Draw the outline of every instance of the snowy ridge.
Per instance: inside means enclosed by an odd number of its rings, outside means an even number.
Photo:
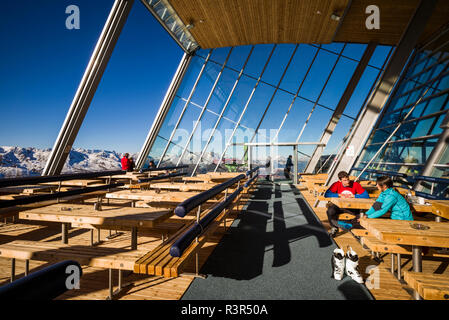
[[[51,151],[51,149],[41,149],[30,147],[26,148],[9,146],[0,146],[0,178],[5,177],[11,177],[29,175],[40,175],[44,168]],[[90,150],[79,148],[71,150],[67,161],[61,173],[113,170],[121,170],[120,160],[122,154],[115,151],[95,150]],[[137,160],[137,154],[131,154],[130,156]]]

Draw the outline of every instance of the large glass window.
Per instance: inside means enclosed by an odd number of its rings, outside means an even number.
[[[287,44],[247,46],[197,51],[185,79],[178,90],[174,101],[159,133],[160,138],[170,139],[171,132],[175,132],[172,141],[165,141],[166,152],[160,152],[163,141],[158,140],[150,153],[151,158],[163,157],[162,163],[175,160],[193,167],[201,171],[215,164],[214,170],[227,170],[226,164],[232,161],[242,165],[247,162],[247,149],[243,144],[250,142],[266,143],[271,142],[318,142],[342,96],[367,46],[363,44],[334,43],[327,45],[301,44],[297,45]],[[357,96],[350,100],[348,111],[343,112],[341,125],[337,125],[335,139],[331,139],[325,152],[332,152],[346,134],[353,122],[356,114],[361,108],[390,52],[390,47],[381,47],[376,53],[356,89]],[[273,163],[280,165],[293,151],[291,147],[280,147],[272,152],[261,152],[268,147],[257,147],[258,152],[253,154],[252,162],[265,164],[267,154],[274,154],[282,160],[273,159]],[[313,152],[316,145],[302,145],[298,150],[303,163]],[[189,105],[181,119],[177,128],[175,126],[192,89],[194,91]],[[209,54],[209,59],[195,88],[194,83]],[[215,88],[213,86],[222,67],[223,72]],[[205,104],[212,91],[211,100]],[[190,131],[196,127],[195,133]],[[184,149],[184,156],[180,158]]]
[[[405,173],[410,176],[420,175],[443,130],[440,125],[448,109],[448,96],[447,91],[449,87],[449,69],[448,60],[442,59],[443,55],[439,52],[434,52],[427,50],[415,54],[399,83],[397,89],[391,97],[382,117],[369,139],[355,166],[354,173],[365,167],[372,169]],[[433,176],[443,176],[445,171],[444,163],[438,163],[433,172]],[[441,161],[446,161],[442,156]],[[385,146],[381,149],[386,140]]]

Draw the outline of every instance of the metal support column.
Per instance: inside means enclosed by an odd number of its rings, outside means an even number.
[[[320,140],[320,142],[324,144],[324,146],[316,146],[308,163],[304,171],[304,172],[312,174],[321,156],[339,121],[346,107],[364,72],[371,58],[374,51],[377,46],[377,43],[370,42],[366,48],[364,53],[345,90],[329,122],[324,130]]]
[[[413,272],[422,272],[422,248],[418,246],[412,246],[412,252]],[[415,300],[421,300],[421,298],[418,292],[416,291],[414,291],[414,296]]]
[[[102,32],[94,50],[66,117],[63,125],[53,147],[44,169],[42,175],[54,175],[60,173],[65,163],[95,93],[111,55],[131,9],[134,0],[115,0]]]
[[[353,147],[354,151],[354,155],[345,153],[338,159],[338,163],[329,174],[327,182],[335,180],[338,172],[342,170],[349,171],[356,159],[355,155],[359,155],[374,126],[390,95],[409,57],[416,45],[432,14],[437,0],[422,0],[416,10],[401,38],[395,51],[392,56],[379,84],[376,89],[372,94],[369,101],[365,107],[364,112],[359,115],[360,119],[349,137],[347,145]]]
[[[191,61],[193,56],[188,54],[184,54],[179,64],[175,74],[172,80],[151,127],[151,128],[142,147],[136,162],[136,169],[138,170],[142,169],[159,131],[162,126],[165,119],[179,87],[182,81],[188,67]]]

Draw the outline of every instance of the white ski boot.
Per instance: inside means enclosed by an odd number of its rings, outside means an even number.
[[[358,283],[363,284],[364,282],[362,277],[358,269],[358,263],[359,259],[357,253],[353,251],[351,247],[348,247],[349,249],[346,254],[346,263],[345,267],[346,273],[349,276],[355,281]]]
[[[342,280],[344,274],[345,262],[345,255],[343,250],[339,248],[337,248],[333,251],[332,260],[333,274],[333,278],[337,280]]]

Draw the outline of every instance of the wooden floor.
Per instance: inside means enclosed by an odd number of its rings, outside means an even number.
[[[412,300],[412,291],[403,280],[399,281],[391,272],[391,257],[389,254],[381,256],[383,261],[379,263],[374,260],[368,250],[364,249],[357,239],[349,232],[339,233],[334,239],[338,246],[346,252],[347,247],[350,246],[358,253],[360,260],[360,271],[365,280],[369,279],[367,286],[373,296],[377,300]],[[449,275],[449,262],[447,259],[429,258],[423,258],[423,272],[428,273],[433,273]],[[325,207],[320,207],[314,208],[315,198],[304,186],[299,185],[297,187],[328,231],[330,228]],[[402,255],[401,260],[402,272],[407,271],[412,271],[412,263],[411,256],[406,256]],[[377,284],[374,281],[374,268],[371,274],[365,272],[368,266],[376,266],[379,273]],[[428,214],[424,219],[432,219],[432,215]]]
[[[193,280],[193,276],[187,275],[170,279],[160,277],[140,275],[124,271],[123,284],[130,283],[115,299],[132,300],[175,300],[180,299]],[[20,220],[15,223],[0,223],[0,245],[15,240],[28,240],[61,243],[61,224],[45,222],[36,222]],[[108,288],[109,270],[84,266],[79,290],[70,290],[58,298],[65,300],[105,300],[109,293]],[[109,230],[101,230],[101,242],[99,246],[130,249],[131,241],[131,233],[125,231],[119,236],[110,240],[105,240],[109,234]],[[90,233],[89,229],[71,228],[69,234],[69,244],[90,246]],[[139,234],[138,241],[138,249],[146,253],[161,243],[161,237],[157,234]],[[224,229],[220,227],[200,251],[199,258],[200,266],[204,263],[224,233]],[[11,267],[11,259],[0,258],[0,286],[9,283]],[[25,266],[25,261],[16,261],[16,279],[24,276]],[[30,273],[50,264],[44,262],[30,261]],[[226,220],[226,227],[231,224],[236,215],[236,211],[231,213]],[[193,258],[185,271],[194,273],[195,269]],[[114,270],[113,275],[114,286],[118,285],[118,271]],[[95,240],[97,235],[95,230]]]
[[[399,281],[390,271],[390,256],[386,255],[381,263],[377,263],[354,237],[351,233],[342,233],[334,238],[337,245],[346,251],[347,246],[351,246],[360,256],[360,270],[365,279],[371,279],[369,290],[375,299],[388,300],[407,300],[412,299],[412,292],[403,281]],[[115,299],[130,300],[176,300],[181,298],[193,280],[193,276],[187,275],[170,279],[160,277],[140,275],[129,272],[124,272],[123,282],[131,284]],[[21,220],[15,223],[0,223],[0,245],[14,240],[29,240],[49,242],[61,242],[61,228],[59,223],[37,222]],[[109,270],[83,266],[83,273],[79,290],[71,290],[62,295],[57,299],[72,300],[104,300],[108,295],[108,284]],[[101,237],[102,241],[99,246],[130,249],[131,241],[131,233],[125,231],[119,236],[110,240],[105,240],[109,234],[109,230],[101,230]],[[436,273],[449,275],[449,262],[442,259],[423,259],[423,272]],[[220,227],[203,247],[200,251],[199,263],[201,267],[204,263],[224,234],[224,228]],[[138,235],[138,249],[146,252],[161,244],[161,238],[159,234],[147,233]],[[90,233],[89,229],[71,228],[69,235],[69,244],[90,246]],[[325,228],[329,228],[325,208],[313,208],[315,198],[303,186],[297,186],[323,224]],[[11,260],[4,258],[0,258],[0,286],[9,282],[11,266]],[[411,256],[402,256],[402,271],[412,270]],[[23,277],[25,268],[23,261],[16,261],[16,278]],[[376,266],[379,275],[378,282],[373,281],[374,277],[365,272],[368,266]],[[30,272],[34,271],[49,264],[30,260]],[[236,217],[238,208],[226,219],[226,226],[230,225]],[[187,266],[187,271],[194,273],[194,258]],[[118,281],[118,272],[114,271],[113,275],[115,286]]]

